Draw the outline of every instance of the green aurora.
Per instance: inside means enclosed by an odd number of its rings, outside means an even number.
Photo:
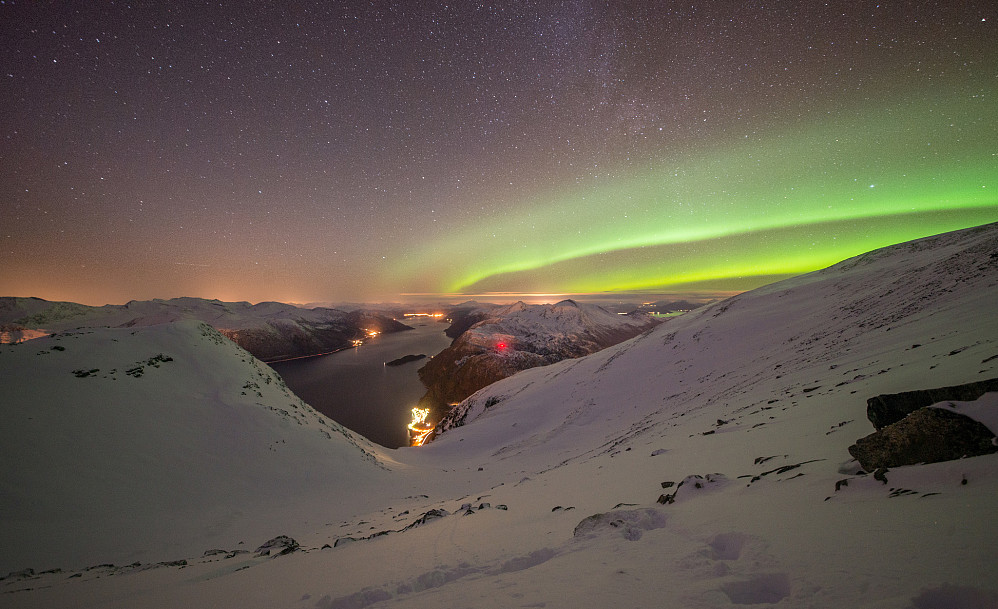
[[[411,258],[398,274],[428,281],[418,268],[432,268],[441,293],[531,292],[584,293],[628,291],[671,291],[681,288],[744,290],[789,276],[815,270],[878,247],[998,220],[998,96],[975,91],[942,98],[924,98],[873,110],[843,110],[805,121],[733,135],[729,129],[723,142],[686,146],[639,171],[623,171],[588,186],[549,192],[510,206],[508,214],[487,225],[462,227],[444,243],[433,243]]]

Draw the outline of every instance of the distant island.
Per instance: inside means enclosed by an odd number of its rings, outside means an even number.
[[[410,354],[399,358],[386,363],[385,366],[399,366],[415,361],[417,361],[426,357],[425,354]]]

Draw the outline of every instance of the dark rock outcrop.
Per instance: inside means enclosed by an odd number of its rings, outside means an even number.
[[[998,445],[994,444],[995,434],[983,424],[966,416],[939,408],[924,407],[866,437],[860,439],[847,450],[867,472],[878,469],[923,463],[932,463],[998,452]]]
[[[972,401],[977,399],[987,392],[998,391],[998,378],[956,386],[910,391],[893,394],[878,395],[867,400],[867,417],[878,431],[899,421],[909,414],[921,408],[945,401]]]
[[[297,541],[285,535],[281,535],[266,542],[255,550],[256,556],[260,557],[265,556],[270,556],[275,557],[291,553],[299,549],[300,547]]]

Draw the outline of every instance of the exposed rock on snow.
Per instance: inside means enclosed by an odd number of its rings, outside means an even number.
[[[334,542],[333,547],[340,547],[347,544],[360,541],[364,541],[385,536],[390,534],[408,531],[414,528],[450,515],[449,511],[442,509],[431,509],[423,514],[417,519],[408,525],[401,529],[391,530],[384,530],[362,537],[345,537],[339,538]],[[467,515],[475,512],[471,509],[471,504],[464,504],[461,509],[461,513]],[[485,509],[488,504],[482,504],[478,509]]]
[[[300,549],[299,543],[295,540],[285,535],[281,535],[267,541],[254,551],[258,557],[267,556],[275,557],[285,555]]]
[[[699,475],[689,475],[676,485],[676,489],[673,493],[663,494],[657,499],[657,503],[664,504],[670,504],[675,503],[677,495],[682,487],[686,486],[688,495],[691,490],[695,492],[710,488],[721,487],[729,481],[723,474],[716,473],[703,476]],[[671,488],[672,484],[663,482],[662,488]]]
[[[899,421],[893,423],[870,435],[860,439],[848,449],[850,453],[866,471],[873,471],[880,468],[938,462],[998,452],[998,447],[993,442],[995,435],[983,424],[961,414],[938,408],[919,408]]]
[[[955,386],[880,395],[867,399],[867,417],[878,431],[879,430],[902,419],[910,413],[920,408],[946,401],[973,401],[990,391],[998,391],[998,378]]]

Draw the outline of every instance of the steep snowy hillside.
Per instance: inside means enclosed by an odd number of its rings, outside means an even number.
[[[978,229],[919,240],[859,256],[824,270],[754,290],[668,321],[654,332],[591,357],[525,373],[513,380],[487,388],[454,410],[466,424],[486,414],[510,420],[530,419],[502,435],[529,445],[536,441],[552,451],[554,438],[568,446],[577,445],[574,429],[590,433],[595,420],[609,443],[630,435],[638,421],[648,421],[642,435],[709,407],[713,417],[729,422],[726,432],[767,419],[772,409],[785,410],[822,395],[859,396],[861,405],[869,395],[981,380],[996,366],[994,344],[998,319],[993,313],[998,297],[998,249],[995,224]],[[489,452],[501,447],[484,440],[470,445]]]
[[[508,306],[486,309],[476,313],[482,319],[463,332],[450,347],[436,356],[420,370],[420,376],[429,391],[423,402],[438,409],[461,400],[489,384],[525,369],[548,365],[566,358],[577,358],[621,342],[655,326],[659,321],[647,314],[639,313],[624,315],[613,314],[595,305],[587,305],[566,300],[553,305],[527,305],[521,302]],[[445,429],[451,423],[445,418],[442,424]]]
[[[287,507],[314,515],[312,527],[294,527],[299,550],[277,558],[188,554],[186,565],[147,570],[110,568],[56,573],[21,572],[0,581],[5,606],[175,607],[179,606],[315,608],[404,607],[676,607],[700,609],[758,608],[993,609],[998,606],[998,527],[994,527],[994,500],[998,493],[998,454],[863,471],[848,449],[876,429],[867,416],[867,400],[885,394],[952,386],[998,378],[998,224],[890,247],[691,312],[626,342],[584,357],[525,371],[476,393],[461,405],[464,422],[425,447],[393,451],[398,462],[366,491],[367,507],[288,494]],[[956,398],[930,408],[980,421],[994,436],[996,393],[974,399]]]
[[[281,377],[203,322],[187,322],[136,329],[103,329],[68,332],[16,345],[0,345],[3,398],[0,442],[7,462],[0,475],[0,535],[5,541],[0,557],[0,572],[33,564],[75,566],[146,559],[149,554],[186,556],[226,542],[233,546],[248,534],[276,536],[268,520],[285,509],[286,498],[324,487],[323,492],[337,496],[385,476],[384,467],[377,460],[375,447],[312,410],[285,387]]]
[[[282,303],[264,302],[253,305],[246,302],[226,302],[196,298],[177,298],[166,300],[132,301],[124,305],[109,305],[94,307],[65,302],[50,302],[35,298],[19,298],[3,297],[0,301],[0,323],[10,325],[11,337],[19,339],[27,335],[25,329],[53,332],[85,327],[125,327],[146,326],[181,320],[196,320],[206,322],[261,359],[272,360],[329,352],[349,346],[353,340],[363,339],[370,332],[384,333],[411,329],[403,324],[381,314],[360,310],[348,312],[325,308],[304,309]]]

